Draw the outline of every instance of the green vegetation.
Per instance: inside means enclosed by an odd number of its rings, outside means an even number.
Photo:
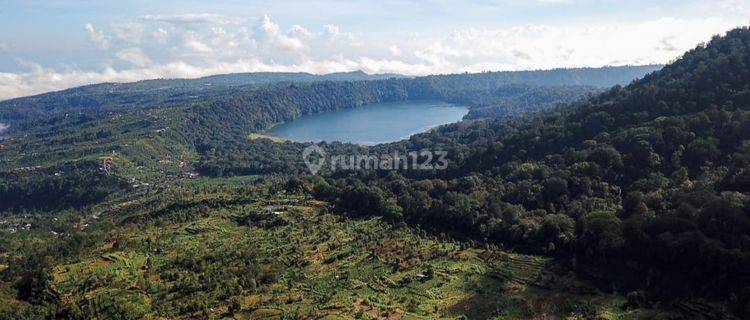
[[[750,30],[741,28],[690,52],[674,63],[625,87],[617,86],[593,97],[597,85],[654,67],[557,70],[513,73],[491,73],[347,81],[292,75],[298,82],[285,82],[288,75],[239,75],[197,80],[161,80],[131,84],[95,85],[0,103],[0,121],[12,125],[0,148],[0,318],[134,319],[249,318],[469,318],[473,319],[566,318],[572,319],[699,318],[747,317],[750,312],[750,187],[747,170],[750,163]],[[470,118],[494,118],[445,126],[397,143],[367,147],[335,143],[321,144],[330,154],[405,152],[426,149],[449,151],[450,167],[445,171],[322,172],[322,176],[306,176],[300,155],[307,144],[275,141],[258,133],[272,125],[312,113],[413,98],[437,99],[470,105]],[[213,84],[203,89],[200,80]]]
[[[279,185],[270,182],[258,184],[246,179],[201,179],[182,184],[177,188],[131,200],[122,199],[108,204],[109,210],[94,219],[71,212],[56,222],[46,215],[35,218],[32,231],[1,236],[6,249],[0,261],[11,266],[3,272],[3,280],[30,295],[22,301],[9,296],[2,298],[2,305],[14,307],[0,311],[0,317],[11,318],[15,316],[42,317],[139,319],[144,317],[234,319],[275,318],[406,318],[415,319],[466,316],[473,319],[548,316],[622,315],[633,318],[657,312],[639,308],[622,309],[624,297],[601,294],[597,289],[564,273],[565,269],[549,259],[506,252],[493,246],[482,248],[426,235],[422,232],[385,223],[376,218],[352,220],[328,213],[329,204],[313,200],[305,193],[288,193]],[[42,272],[44,277],[36,279],[29,272]],[[199,195],[190,194],[191,190],[202,190]],[[27,247],[31,238],[36,245]]]
[[[621,291],[646,290],[649,299],[660,300],[701,297],[726,301],[726,307],[741,315],[748,315],[750,250],[747,234],[750,230],[750,185],[746,180],[750,137],[749,83],[750,31],[743,27],[690,52],[676,62],[624,88],[618,86],[591,100],[514,121],[494,121],[448,126],[393,145],[377,148],[412,150],[439,147],[450,151],[452,164],[449,171],[426,174],[419,172],[382,176],[371,173],[355,173],[348,177],[337,176],[318,183],[319,195],[352,213],[393,216],[387,212],[370,211],[381,203],[395,202],[402,209],[404,221],[428,229],[493,243],[502,243],[524,251],[557,256],[580,271]]]

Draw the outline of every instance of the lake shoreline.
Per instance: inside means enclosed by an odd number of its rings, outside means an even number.
[[[463,117],[468,113],[469,107],[437,100],[404,100],[406,101],[375,103],[359,107],[342,109],[302,116],[285,123],[275,124],[260,134],[275,137],[288,141],[301,142],[334,142],[351,143],[366,146],[395,142],[407,139],[413,135],[426,132],[442,125],[463,121]]]

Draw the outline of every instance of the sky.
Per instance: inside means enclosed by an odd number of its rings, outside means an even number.
[[[164,0],[158,1],[0,0],[0,100],[99,82],[124,82],[158,78],[191,78],[222,73],[272,71],[302,71],[316,74],[360,70],[370,73],[397,73],[409,75],[621,65],[661,64],[675,60],[684,52],[733,28],[750,24],[750,0],[596,0],[473,0],[455,1],[433,0],[392,0],[220,1]]]

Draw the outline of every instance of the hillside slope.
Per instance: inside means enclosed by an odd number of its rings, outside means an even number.
[[[244,73],[212,76],[195,79],[164,79],[148,80],[131,83],[108,83],[85,86],[28,97],[13,99],[0,102],[0,122],[10,126],[11,130],[21,131],[32,126],[34,121],[45,120],[67,114],[81,113],[93,115],[105,112],[124,112],[135,109],[154,107],[184,105],[244,93],[280,83],[309,83],[327,81],[341,82],[348,81],[369,81],[393,79],[401,79],[401,85],[426,88],[437,87],[442,96],[450,92],[483,91],[491,91],[503,86],[512,85],[521,85],[552,87],[562,86],[607,88],[615,84],[625,84],[661,67],[653,64],[653,66],[635,66],[511,72],[492,72],[476,74],[443,75],[413,78],[390,74],[369,75],[362,72],[336,73],[324,75],[316,75],[305,73]]]
[[[367,174],[353,180],[331,179],[317,187],[322,198],[336,200],[344,210],[366,215],[373,211],[357,208],[378,208],[379,214],[438,231],[561,257],[583,273],[600,280],[603,285],[626,291],[646,290],[647,294],[666,299],[700,297],[722,300],[738,314],[749,314],[750,290],[750,148],[750,30],[741,27],[685,54],[682,58],[628,86],[614,88],[601,95],[575,105],[512,121],[498,120],[456,124],[388,146],[378,146],[379,150],[418,150],[422,148],[448,149],[452,161],[448,172],[410,172],[382,177]],[[398,209],[390,208],[387,203],[398,203]]]

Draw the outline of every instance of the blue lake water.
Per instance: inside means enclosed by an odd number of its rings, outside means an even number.
[[[288,140],[300,142],[338,141],[368,145],[398,141],[405,139],[414,134],[426,131],[437,126],[460,121],[469,112],[467,107],[439,101],[431,101],[416,100],[408,101],[372,104],[357,108],[345,109],[304,116],[289,122],[275,126],[268,130],[266,134],[283,138]]]

